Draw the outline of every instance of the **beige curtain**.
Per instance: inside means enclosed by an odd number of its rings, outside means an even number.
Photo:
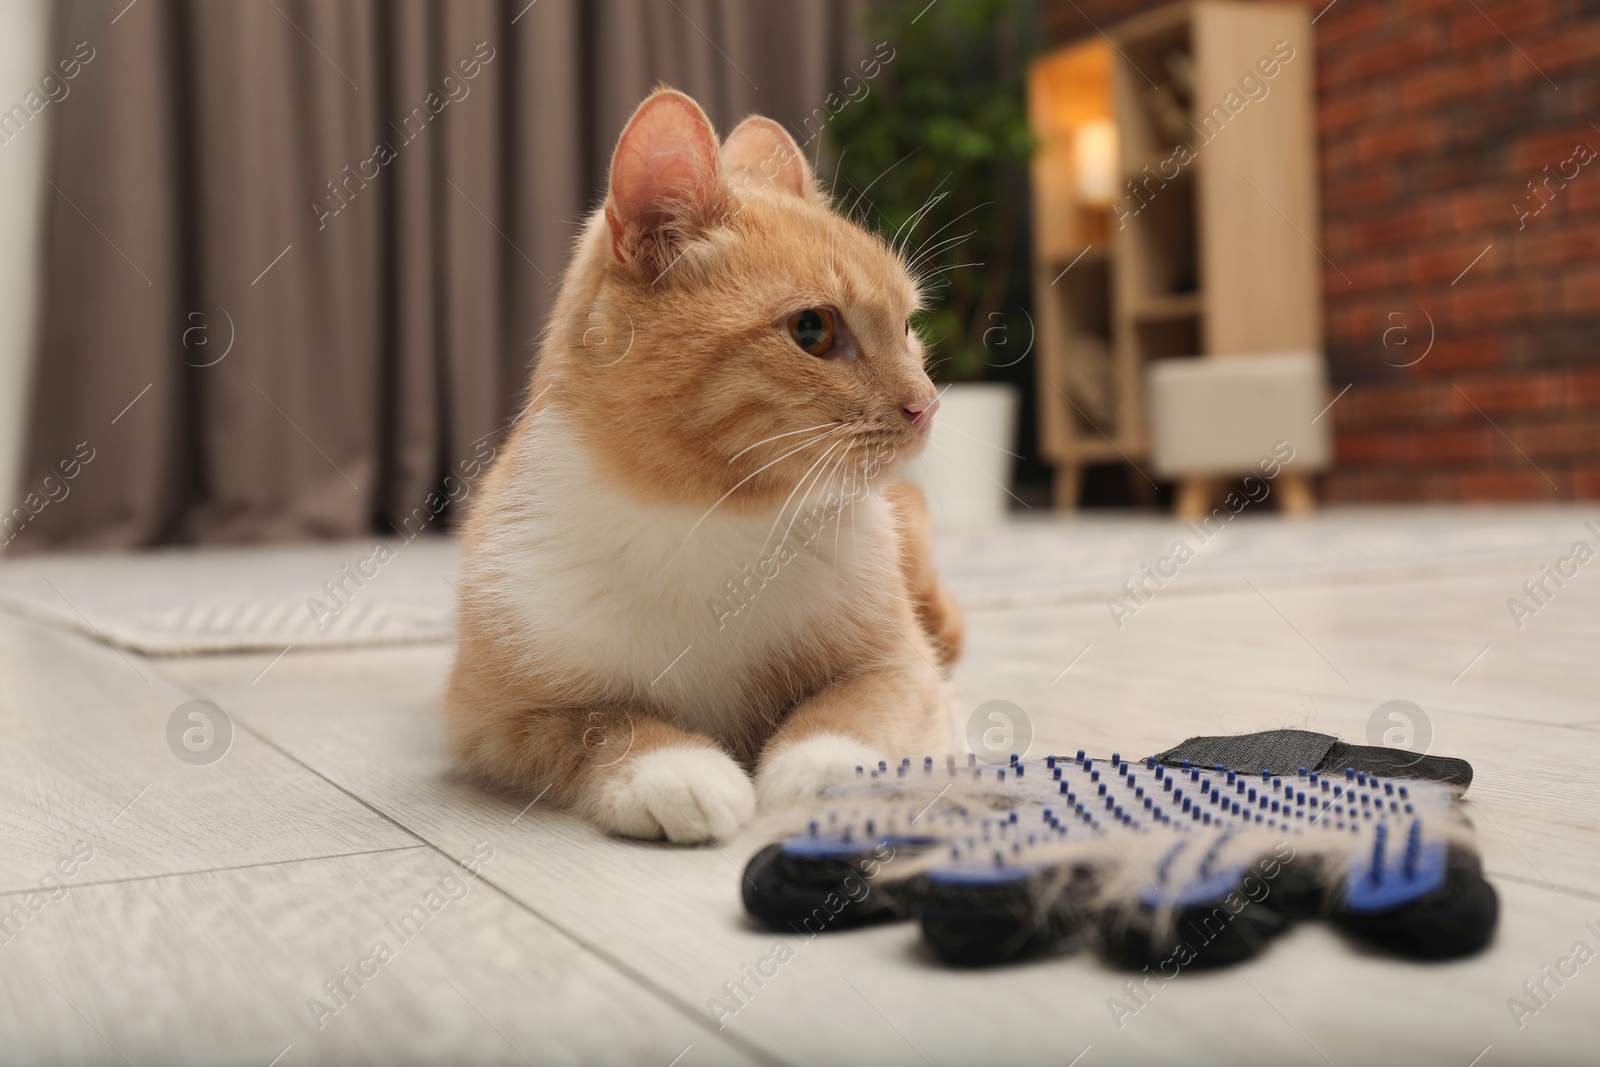
[[[487,447],[513,415],[578,222],[602,195],[609,152],[632,107],[659,81],[694,94],[722,130],[755,110],[799,128],[870,47],[858,35],[860,0],[737,3],[711,0],[156,0],[64,5],[52,49],[67,58],[82,41],[94,52],[55,109],[46,236],[45,299],[23,488],[37,491],[0,536],[15,551],[176,543],[277,541],[358,535],[401,521]]]

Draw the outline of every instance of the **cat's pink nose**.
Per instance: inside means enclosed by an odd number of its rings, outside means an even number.
[[[933,418],[939,407],[940,401],[936,393],[928,397],[910,402],[902,405],[901,410],[912,422],[918,431],[926,431],[931,425]]]

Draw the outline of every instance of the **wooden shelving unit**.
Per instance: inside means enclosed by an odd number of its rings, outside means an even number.
[[[1034,287],[1039,329],[1038,394],[1042,453],[1055,467],[1056,506],[1076,507],[1086,464],[1140,461],[1150,454],[1143,375],[1150,360],[1174,357],[1220,357],[1321,348],[1320,258],[1312,244],[1318,228],[1313,105],[1315,67],[1309,14],[1301,7],[1220,0],[1196,0],[1154,10],[1086,42],[1041,58],[1029,74],[1029,113],[1042,147],[1032,167],[1035,228]],[[1116,130],[1110,158],[1091,157],[1089,147],[1104,146],[1107,121]],[[1096,167],[1114,175],[1109,203],[1103,178],[1090,180]],[[1203,486],[1185,486],[1184,499],[1203,492]]]

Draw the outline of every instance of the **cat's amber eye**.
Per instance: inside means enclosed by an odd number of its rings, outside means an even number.
[[[826,308],[806,308],[790,316],[787,322],[789,331],[796,344],[809,354],[820,357],[828,354],[834,348],[835,334],[835,320],[833,312]]]

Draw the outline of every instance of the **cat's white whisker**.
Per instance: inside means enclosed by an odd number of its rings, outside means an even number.
[[[802,444],[778,457],[747,475],[721,496],[691,527],[685,536],[683,544],[687,543],[688,539],[701,526],[717,507],[751,479],[786,458],[820,442],[845,427],[838,427]]]
[[[981,267],[987,265],[983,262],[972,262],[946,266],[930,272],[919,277],[919,281],[925,280],[947,272],[966,267]]]
[[[837,188],[844,158],[847,154],[848,149],[842,149],[839,158],[836,163],[836,170],[833,178],[829,185],[828,193],[830,205],[834,197],[835,191]]]
[[[1029,504],[981,468],[962,457],[949,452],[941,448],[930,439],[928,445],[947,457],[958,462],[966,463],[975,469],[987,479],[1004,490],[1011,497],[1026,508],[1032,508]]]
[[[926,203],[917,212],[914,217],[917,221],[917,225],[911,228],[906,235],[906,242],[909,246],[910,240],[917,230],[917,227],[922,223],[922,219],[935,208],[947,198],[954,194],[954,190],[951,192],[944,192],[944,194],[940,194],[935,198],[931,198],[930,202]],[[906,257],[906,249],[902,246],[896,249],[901,256],[902,263]],[[949,226],[959,219],[964,217],[959,215],[947,222],[946,226]],[[929,237],[938,237],[940,230],[935,230]],[[945,183],[941,181],[939,186]],[[944,227],[939,227],[939,229],[944,229]]]
[[[802,494],[795,506],[793,514],[783,536],[778,542],[779,547],[787,543],[788,537],[800,515],[804,511],[806,503],[810,496],[810,489],[806,493]],[[778,522],[782,520],[783,514],[787,509],[788,499],[780,509],[777,518],[756,558],[763,560],[767,558],[767,545],[771,540],[772,533],[776,528]],[[812,490],[819,486],[832,477],[833,473],[838,469],[838,460],[816,478],[811,487]],[[829,447],[829,453],[840,444],[846,444],[846,451],[841,455],[847,455],[851,444],[848,438]],[[811,474],[809,469],[796,487],[797,492]],[[741,633],[738,643],[742,644],[745,636],[749,631],[748,620],[745,628]],[[827,451],[819,458],[818,463],[827,457]],[[753,616],[756,604],[752,603],[750,610]],[[817,468],[817,464],[813,464],[813,470]],[[791,492],[790,499],[795,495]]]
[[[935,257],[944,249],[958,246],[973,236],[977,231],[970,231],[968,233],[941,241],[921,253],[908,266],[908,270],[914,271],[924,263],[935,261]]]
[[[805,501],[815,499],[811,509],[814,513],[821,507],[823,523],[818,529],[818,533],[825,529],[828,520],[827,511],[827,493],[834,488],[834,481],[843,469],[851,450],[855,447],[856,441],[846,439],[845,449],[836,456],[826,469],[821,472],[796,508],[784,533],[777,543],[781,545],[787,542],[788,538],[800,516],[805,509]]]
[[[893,163],[877,176],[863,189],[859,193],[846,215],[853,215],[856,209],[864,199],[867,192],[892,171],[908,159],[919,152],[922,146],[919,145]]]
[[[730,463],[746,453],[760,446],[782,438],[834,426],[843,425],[838,419],[813,426],[778,434],[757,441],[736,452],[729,459]]]
[[[1024,458],[1016,453],[970,434],[948,423],[943,425],[941,429],[955,432],[973,441],[1002,452],[1019,460]]]
[[[963,218],[986,206],[992,206],[994,202],[984,202],[973,207],[952,219],[943,226],[929,235],[912,255],[911,262],[916,262],[920,260],[922,250],[931,240]]]
[[[777,542],[779,547],[787,543],[790,534],[803,511],[814,490],[825,485],[831,485],[833,479],[843,468],[844,464],[852,449],[861,442],[847,439],[844,443],[846,448],[813,482],[810,488],[798,501],[783,535]],[[842,514],[836,517],[838,524],[842,527]],[[835,557],[835,573],[837,576],[837,551]],[[760,556],[765,559],[765,545]],[[778,518],[782,519],[782,509]]]
[[[832,452],[848,440],[844,439],[831,444],[802,476],[778,510],[778,513],[758,555],[764,559],[773,535],[787,510],[790,502],[811,477],[812,473],[825,461]],[[806,502],[806,495],[801,496],[795,510],[796,519]],[[785,541],[788,535],[788,529],[785,533]],[[789,529],[794,525],[792,519]]]
[[[834,576],[837,583],[838,577],[839,545],[840,534],[843,526],[842,507],[841,512],[835,519],[835,537],[833,551]],[[848,507],[851,511],[853,516],[855,500],[847,496],[843,507]],[[843,455],[846,461],[858,442],[851,442]]]
[[[940,188],[951,175],[947,175],[938,184],[930,195],[924,202],[895,233],[895,240],[890,244],[897,254],[903,254],[903,249],[899,247],[902,229],[908,242],[922,220],[930,211],[951,194],[938,192]]]
[[[882,599],[890,601],[902,603],[918,608],[925,606],[929,601],[926,599],[915,599],[896,596],[892,594],[883,594]]]

